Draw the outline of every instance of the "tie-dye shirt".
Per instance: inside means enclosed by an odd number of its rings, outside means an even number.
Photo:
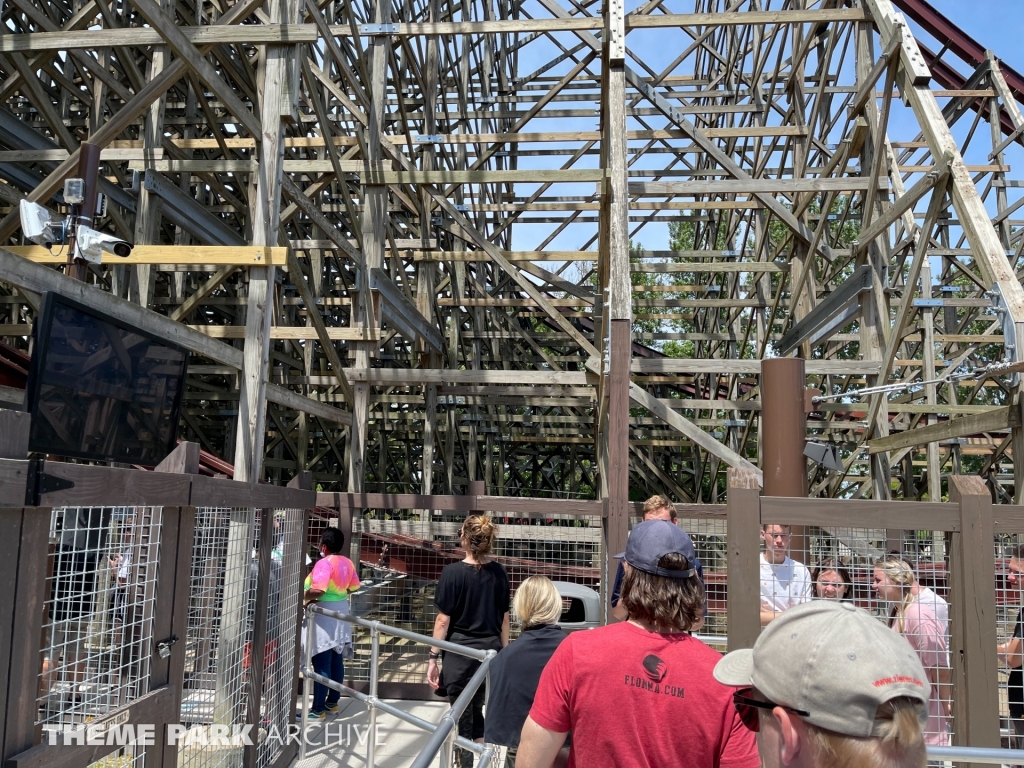
[[[305,580],[304,589],[321,591],[325,593],[317,598],[318,602],[333,602],[345,600],[348,596],[359,588],[360,581],[353,563],[350,559],[342,555],[328,555],[317,562],[311,573]]]

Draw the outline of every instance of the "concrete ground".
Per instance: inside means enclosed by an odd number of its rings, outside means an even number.
[[[305,759],[294,762],[293,768],[368,768],[366,760],[369,717],[366,705],[356,700],[343,698],[339,703],[339,711],[328,715],[327,719],[316,724],[318,728],[309,730],[309,739],[316,746],[307,746]],[[375,768],[406,768],[426,745],[430,734],[389,714],[378,711]],[[450,706],[444,701],[431,702],[389,700],[389,703],[406,712],[433,723],[437,723]],[[500,752],[490,765],[501,766],[504,755]]]

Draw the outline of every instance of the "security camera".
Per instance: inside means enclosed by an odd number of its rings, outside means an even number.
[[[127,257],[131,253],[133,246],[128,242],[108,234],[97,231],[85,225],[79,225],[76,242],[77,250],[76,256],[94,263],[100,263],[104,251],[120,257]]]
[[[22,199],[19,206],[22,231],[26,237],[37,244],[50,249],[55,242],[64,243],[64,221],[41,205]]]

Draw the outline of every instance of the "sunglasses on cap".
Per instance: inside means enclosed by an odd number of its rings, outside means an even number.
[[[733,694],[733,704],[744,726],[751,731],[757,733],[760,729],[760,723],[759,710],[771,710],[778,707],[797,715],[805,717],[809,715],[809,712],[799,710],[773,702],[750,697],[753,688],[745,688],[737,691]]]

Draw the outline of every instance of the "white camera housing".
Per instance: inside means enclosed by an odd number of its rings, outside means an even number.
[[[104,251],[120,257],[127,257],[131,252],[133,246],[128,242],[109,234],[97,231],[85,225],[80,225],[77,232],[76,243],[76,256],[94,263],[100,263]]]
[[[31,241],[50,249],[54,243],[64,243],[64,221],[41,205],[23,199],[19,204],[21,225],[24,235]]]

